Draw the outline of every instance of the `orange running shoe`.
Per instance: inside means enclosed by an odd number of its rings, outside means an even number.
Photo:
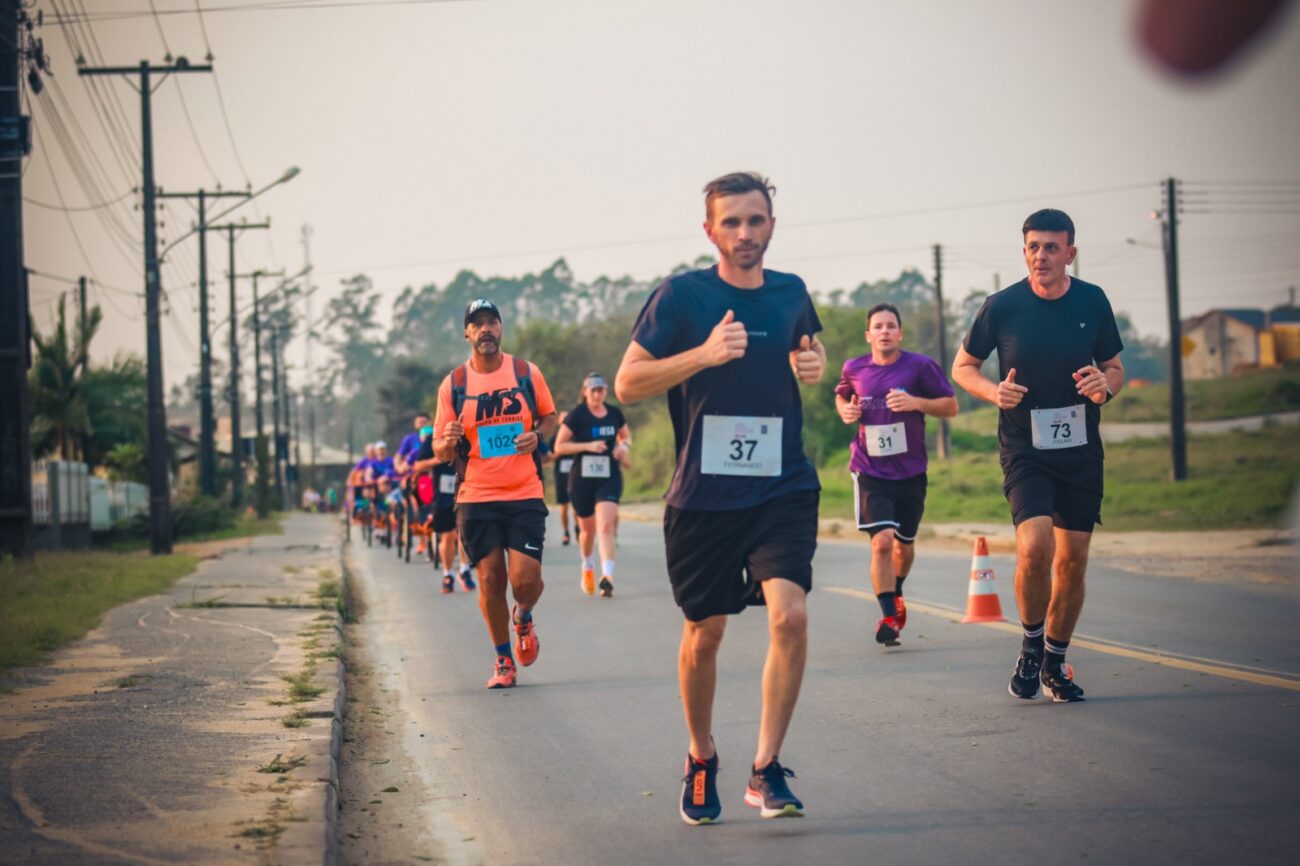
[[[514,661],[506,656],[499,656],[495,665],[494,674],[489,680],[486,687],[492,689],[514,688],[516,684],[517,671]]]
[[[531,618],[526,622],[519,622],[516,606],[512,611],[512,619],[517,637],[517,641],[514,649],[519,662],[522,666],[529,666],[535,662],[539,653],[539,642],[535,630],[535,625]]]
[[[896,618],[898,625],[899,632],[905,627],[907,619],[907,612],[903,596],[897,594],[896,599]]]
[[[595,586],[594,569],[588,568],[583,568],[581,582],[582,591],[586,594],[591,595],[595,594]]]

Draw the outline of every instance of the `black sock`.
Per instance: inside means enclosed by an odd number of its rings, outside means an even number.
[[[1059,669],[1064,662],[1066,652],[1069,645],[1069,641],[1062,641],[1051,637],[1047,637],[1045,643],[1045,654],[1044,665],[1046,668],[1054,670]]]
[[[903,596],[903,584],[907,576],[905,575],[898,575],[896,578],[896,593],[899,597]]]
[[[1044,638],[1045,622],[1041,622],[1034,624],[1030,624],[1022,622],[1023,631],[1024,635],[1022,645],[1022,649],[1031,651],[1040,654],[1044,652]]]
[[[889,617],[897,616],[896,597],[896,592],[877,593],[877,598],[884,616]]]

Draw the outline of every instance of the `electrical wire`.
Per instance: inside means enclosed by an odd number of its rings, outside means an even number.
[[[87,212],[112,206],[135,194],[135,190],[131,189],[112,199],[82,206],[71,206],[65,207],[41,201],[24,195],[24,202],[37,207],[49,210],[76,212]]]

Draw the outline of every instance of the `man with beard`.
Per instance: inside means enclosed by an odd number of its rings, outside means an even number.
[[[759,740],[744,801],[767,818],[803,815],[803,805],[787,785],[794,774],[777,761],[799,694],[807,653],[806,594],[810,589],[818,523],[819,480],[802,447],[802,408],[798,385],[819,382],[825,366],[825,350],[814,336],[822,327],[804,282],[794,275],[764,270],[761,263],[774,228],[770,183],[756,173],[740,172],[718,178],[705,186],[706,234],[720,253],[717,267],[674,275],[657,288],[641,311],[616,379],[616,395],[626,405],[666,392],[677,445],[676,469],[667,494],[664,521],[667,567],[675,598],[685,617],[677,670],[690,743],[679,812],[684,822],[694,825],[717,822],[722,812],[715,785],[719,763],[713,739],[712,713],[717,674],[716,657],[729,616],[753,605],[767,605],[770,641],[763,676]]]
[[[462,543],[480,577],[480,607],[496,652],[496,664],[487,688],[511,688],[518,676],[509,636],[509,623],[513,620],[519,665],[530,666],[538,657],[539,645],[532,614],[543,589],[541,566],[547,511],[537,450],[539,441],[552,434],[556,421],[555,403],[540,370],[534,365],[501,352],[502,321],[497,307],[487,299],[471,301],[464,315],[465,336],[473,349],[468,361],[445,377],[438,390],[434,450],[440,461],[456,463],[460,484],[456,494],[456,519]],[[512,612],[506,605],[507,582],[516,603]]]

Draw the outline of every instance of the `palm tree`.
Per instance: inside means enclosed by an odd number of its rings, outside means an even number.
[[[57,449],[61,459],[68,460],[74,458],[74,446],[80,443],[83,453],[85,439],[92,431],[83,382],[88,362],[88,347],[103,318],[99,306],[92,307],[84,322],[79,323],[75,340],[70,342],[66,321],[65,298],[60,298],[56,325],[49,337],[44,337],[33,327],[30,332],[37,351],[29,377],[29,388],[32,416],[32,445],[34,454],[46,454]]]

